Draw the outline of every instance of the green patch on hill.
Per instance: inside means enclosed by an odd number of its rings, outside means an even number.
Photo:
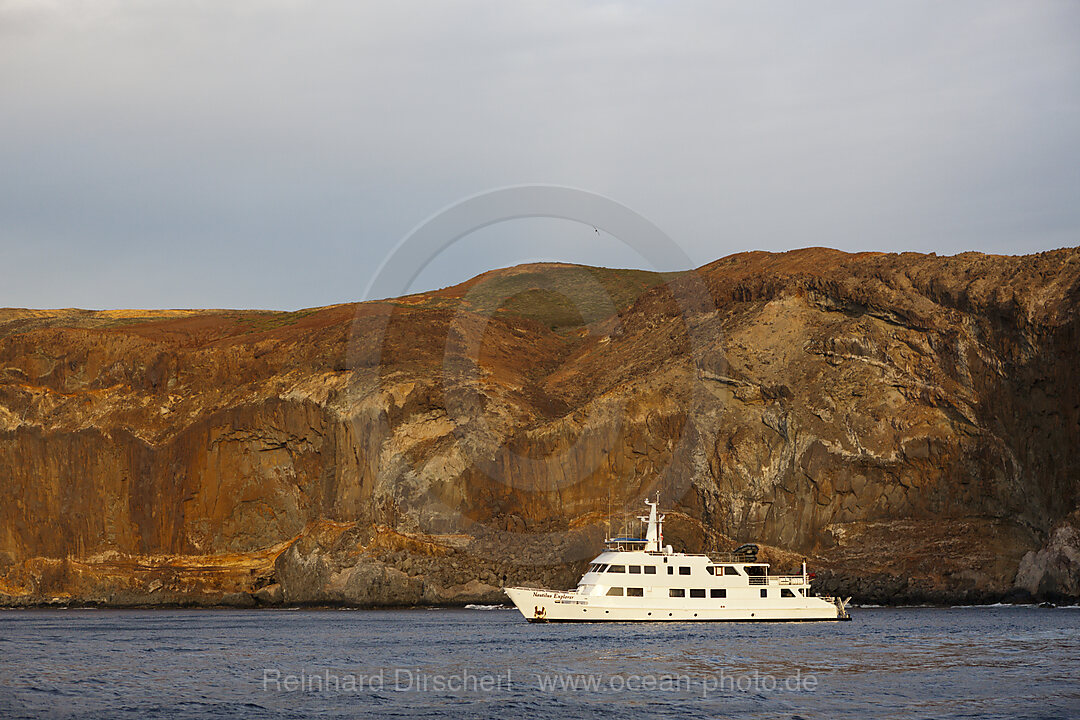
[[[496,273],[481,280],[468,290],[463,300],[478,312],[489,314],[496,313],[530,319],[558,333],[565,333],[625,311],[644,294],[678,273],[661,273],[642,270],[621,270],[571,265],[543,265]]]
[[[247,312],[232,319],[245,327],[244,333],[251,333],[264,332],[291,325],[306,317],[318,312],[319,308],[307,309],[289,312]]]

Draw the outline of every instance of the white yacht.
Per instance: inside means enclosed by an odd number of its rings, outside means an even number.
[[[769,564],[756,562],[757,546],[745,545],[726,556],[680,553],[663,544],[663,515],[658,515],[659,496],[655,502],[645,501],[650,508],[649,515],[638,519],[648,522],[645,538],[608,538],[603,552],[594,559],[574,590],[563,591],[515,586],[503,589],[529,622],[662,621],[778,621],[851,620],[845,608],[850,599],[813,596],[805,562],[800,575],[770,575]]]

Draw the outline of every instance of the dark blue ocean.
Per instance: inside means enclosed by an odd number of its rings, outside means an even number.
[[[1080,608],[979,607],[975,608],[853,609],[854,622],[789,624],[605,624],[531,625],[513,611],[470,609],[378,611],[288,610],[13,610],[0,612],[0,718],[340,718],[587,717],[920,718],[1080,718]]]

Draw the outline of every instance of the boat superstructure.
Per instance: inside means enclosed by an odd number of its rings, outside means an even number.
[[[799,575],[771,575],[768,563],[756,562],[757,546],[747,544],[727,555],[678,553],[663,544],[663,515],[658,513],[659,499],[647,502],[650,515],[639,518],[647,523],[644,538],[617,537],[606,540],[604,551],[591,562],[575,589],[564,591],[524,587],[503,589],[529,622],[664,621],[776,621],[849,620],[845,599],[813,596],[805,562]]]

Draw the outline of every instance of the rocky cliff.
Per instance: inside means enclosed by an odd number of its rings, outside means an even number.
[[[742,253],[687,273],[659,274],[546,264],[490,272],[457,287],[397,299],[284,313],[241,311],[0,311],[0,603],[403,605],[502,601],[501,585],[535,583],[571,586],[610,526],[617,531],[646,494],[659,490],[669,513],[666,542],[693,552],[754,540],[779,567],[807,560],[819,569],[818,587],[869,602],[949,602],[1076,598],[1080,592],[1080,386],[1080,249],[1022,257],[856,254],[809,248],[784,254]]]

